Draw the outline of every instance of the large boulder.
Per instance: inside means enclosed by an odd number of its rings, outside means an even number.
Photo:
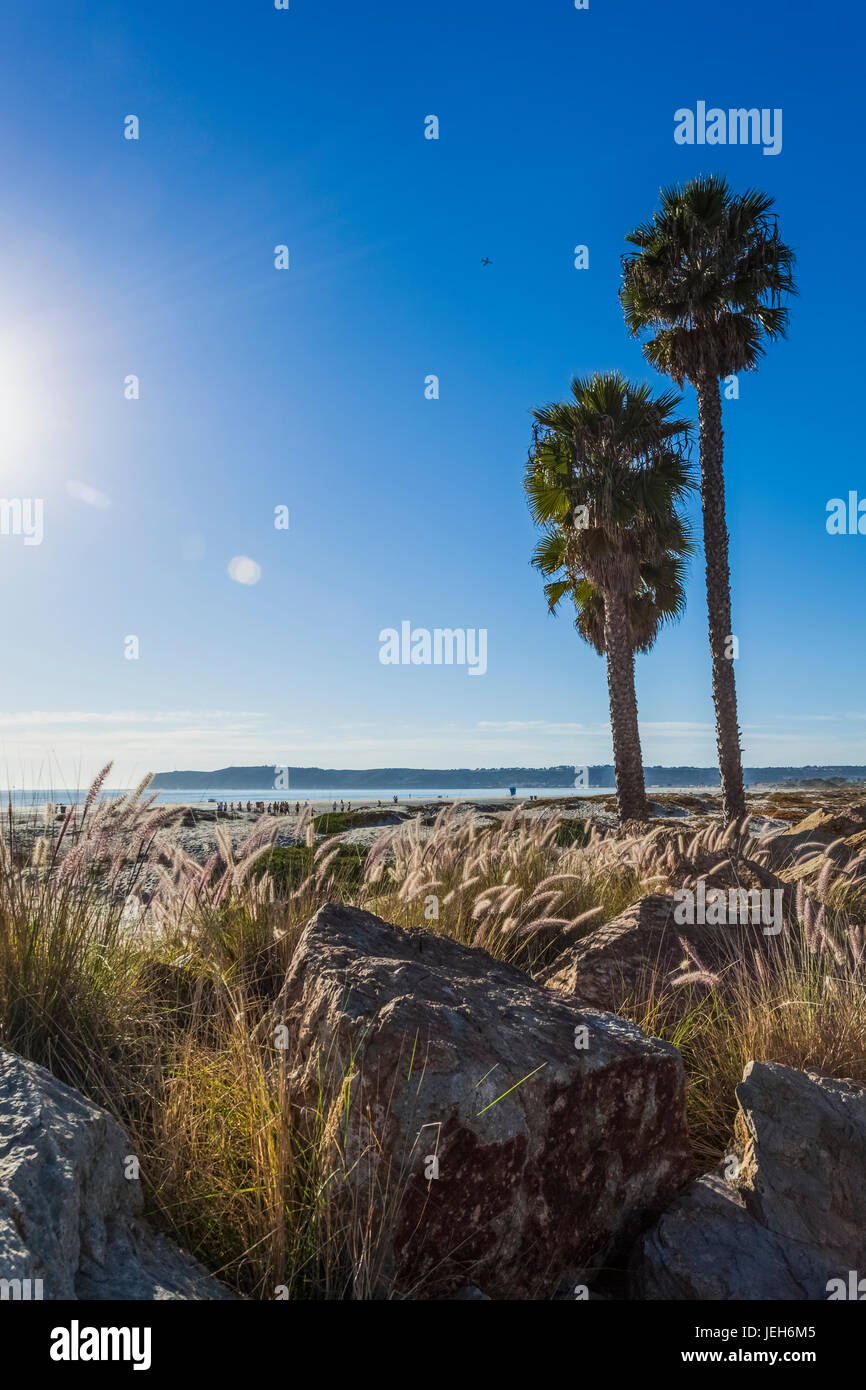
[[[847,840],[837,840],[824,848],[816,851],[814,845],[808,844],[799,849],[794,860],[779,870],[780,878],[789,886],[803,884],[806,891],[817,898],[823,897],[825,893],[818,891],[824,873],[825,891],[835,880],[839,871],[844,870],[852,858],[852,851]],[[826,878],[829,864],[830,878]]]
[[[684,1115],[684,1071],[678,1051],[626,1022],[554,994],[486,953],[424,930],[404,931],[355,908],[330,905],[317,912],[301,938],[274,1017],[287,1026],[299,1062],[290,1078],[291,1093],[333,1136],[337,1175],[328,1188],[355,1211],[370,1213],[381,1264],[379,1291],[420,1298],[452,1296],[468,1283],[495,1298],[550,1298],[561,1284],[585,1279],[687,1180],[689,1168]],[[330,1103],[322,1101],[324,1075],[331,1076]]]
[[[44,1300],[227,1299],[233,1295],[165,1237],[154,1234],[139,1218],[143,1203],[140,1181],[126,1175],[135,1171],[129,1141],[116,1120],[40,1067],[7,1051],[0,1051],[0,1280],[21,1281],[26,1296],[37,1297],[37,1279]]]
[[[772,870],[754,858],[741,853],[728,852],[724,849],[705,850],[690,854],[675,855],[666,871],[669,881],[684,888],[693,887],[702,880],[707,888],[783,889],[784,885]]]
[[[725,1164],[703,1177],[666,1212],[649,1236],[644,1238],[634,1262],[632,1296],[640,1299],[670,1301],[807,1300],[812,1290],[824,1287],[818,1261],[807,1251],[798,1251],[792,1266],[790,1246],[758,1224],[750,1215],[741,1194],[725,1177]]]
[[[537,976],[539,982],[561,993],[577,997],[598,1008],[616,1010],[626,1001],[659,993],[668,983],[683,975],[693,976],[689,987],[699,990],[717,986],[727,971],[752,958],[756,951],[766,958],[776,937],[765,935],[762,925],[742,924],[677,923],[673,917],[677,904],[673,896],[651,893],[556,956],[551,965]],[[708,887],[721,887],[718,876]],[[688,992],[683,993],[683,1002],[688,1003]]]
[[[830,857],[840,862],[849,856],[840,841],[863,830],[865,825],[859,815],[836,813],[818,809],[779,833],[765,837],[762,841],[762,847],[771,865],[783,871],[790,870],[796,863],[809,858],[817,860],[830,850]]]
[[[750,1062],[738,1087],[737,1139],[729,1162],[702,1179],[679,1198],[641,1242],[634,1265],[636,1296],[650,1299],[747,1300],[751,1299],[824,1300],[848,1284],[851,1270],[866,1276],[866,1086],[787,1068],[779,1064]]]
[[[863,813],[862,803],[842,810],[832,810],[817,809],[803,819],[798,821],[793,828],[796,832],[816,834],[833,839],[854,834],[866,828],[866,817]]]

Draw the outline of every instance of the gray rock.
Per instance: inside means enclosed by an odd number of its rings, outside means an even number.
[[[742,1118],[739,1128],[744,1140],[744,1160],[738,1181],[748,1211],[768,1231],[820,1251],[832,1265],[857,1266],[866,1274],[866,1086],[774,1064],[750,1063],[736,1092]]]
[[[703,1177],[665,1213],[652,1232],[644,1239],[635,1268],[635,1296],[643,1299],[673,1301],[699,1300],[805,1300],[826,1286],[819,1262],[807,1251],[793,1251],[789,1243],[774,1236],[754,1221],[737,1189],[725,1179],[721,1168]]]
[[[290,1079],[290,1091],[313,1115],[321,1115],[322,1076],[337,1078],[324,1119],[332,1136],[340,1179],[331,1188],[373,1214],[382,1284],[419,1297],[449,1297],[468,1283],[481,1288],[493,1299],[550,1297],[563,1281],[580,1282],[618,1245],[633,1240],[639,1222],[664,1205],[688,1178],[683,1065],[677,1050],[624,1021],[550,992],[488,954],[426,931],[404,931],[358,909],[330,905],[317,912],[300,941],[274,1017],[287,1023],[301,1061]],[[351,1075],[341,1095],[339,1081]]]
[[[739,1172],[727,1182],[721,1169],[704,1177],[672,1205],[641,1243],[634,1262],[634,1293],[641,1298],[674,1300],[827,1300],[830,1281],[841,1279],[847,1286],[850,1270],[866,1276],[866,1087],[773,1064],[750,1062],[736,1094],[740,1107],[737,1122]]]
[[[811,849],[813,858],[823,858],[831,844],[836,846],[830,857],[841,863],[846,857],[846,849],[837,841],[857,834],[865,828],[861,815],[832,812],[818,809],[811,814],[797,821],[787,829],[763,840],[763,847],[771,863],[789,878],[792,862],[805,859]]]
[[[108,1114],[38,1066],[6,1051],[0,1051],[0,1280],[41,1280],[44,1300],[82,1299],[228,1299],[234,1295],[167,1239],[151,1231],[138,1217],[143,1205],[140,1181],[124,1177],[126,1160],[131,1156],[131,1146],[121,1126]]]
[[[726,972],[757,952],[768,957],[774,938],[765,936],[760,925],[742,924],[729,925],[679,924],[674,921],[675,899],[665,894],[647,894],[612,920],[594,929],[556,956],[552,964],[535,976],[540,983],[567,995],[573,995],[598,1008],[614,1010],[621,1008],[624,1000],[655,992],[684,971],[708,971],[717,978],[691,984],[690,990],[699,991],[718,986]],[[683,1007],[690,1005],[689,990],[682,990]]]

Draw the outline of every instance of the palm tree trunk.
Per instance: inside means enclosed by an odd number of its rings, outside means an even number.
[[[725,513],[722,412],[718,377],[704,374],[696,381],[699,415],[701,482],[710,648],[712,659],[712,677],[724,819],[729,822],[743,818],[746,813],[733,657],[730,641],[732,636],[728,536]]]
[[[607,592],[605,596],[605,645],[618,806],[620,821],[643,820],[648,817],[638,723],[634,675],[634,657],[629,638],[626,604],[622,595]]]

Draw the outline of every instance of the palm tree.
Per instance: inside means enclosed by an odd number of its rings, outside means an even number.
[[[661,623],[682,612],[682,560],[690,548],[687,527],[676,508],[693,485],[684,451],[690,424],[674,415],[681,398],[670,392],[654,398],[646,385],[630,383],[617,372],[572,381],[572,400],[533,411],[537,430],[526,472],[525,489],[534,521],[545,529],[532,563],[550,578],[545,590],[551,612],[568,593],[575,603],[578,632],[606,657],[618,802],[621,821],[646,818],[647,810],[634,681],[634,652],[651,647]]]
[[[702,503],[713,692],[724,816],[730,822],[746,815],[733,657],[728,540],[725,513],[722,416],[719,378],[756,368],[768,341],[785,335],[788,311],[781,301],[784,293],[796,293],[792,272],[795,255],[779,238],[772,197],[756,190],[734,195],[724,178],[711,176],[661,191],[661,210],[625,238],[640,249],[623,257],[621,300],[631,334],[654,333],[642,349],[648,361],[682,387],[687,379],[695,388],[698,401]]]

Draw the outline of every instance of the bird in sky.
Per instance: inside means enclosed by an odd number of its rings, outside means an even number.
[[[490,264],[492,264],[491,263],[490,259],[485,257],[481,261],[482,265],[486,266]]]

